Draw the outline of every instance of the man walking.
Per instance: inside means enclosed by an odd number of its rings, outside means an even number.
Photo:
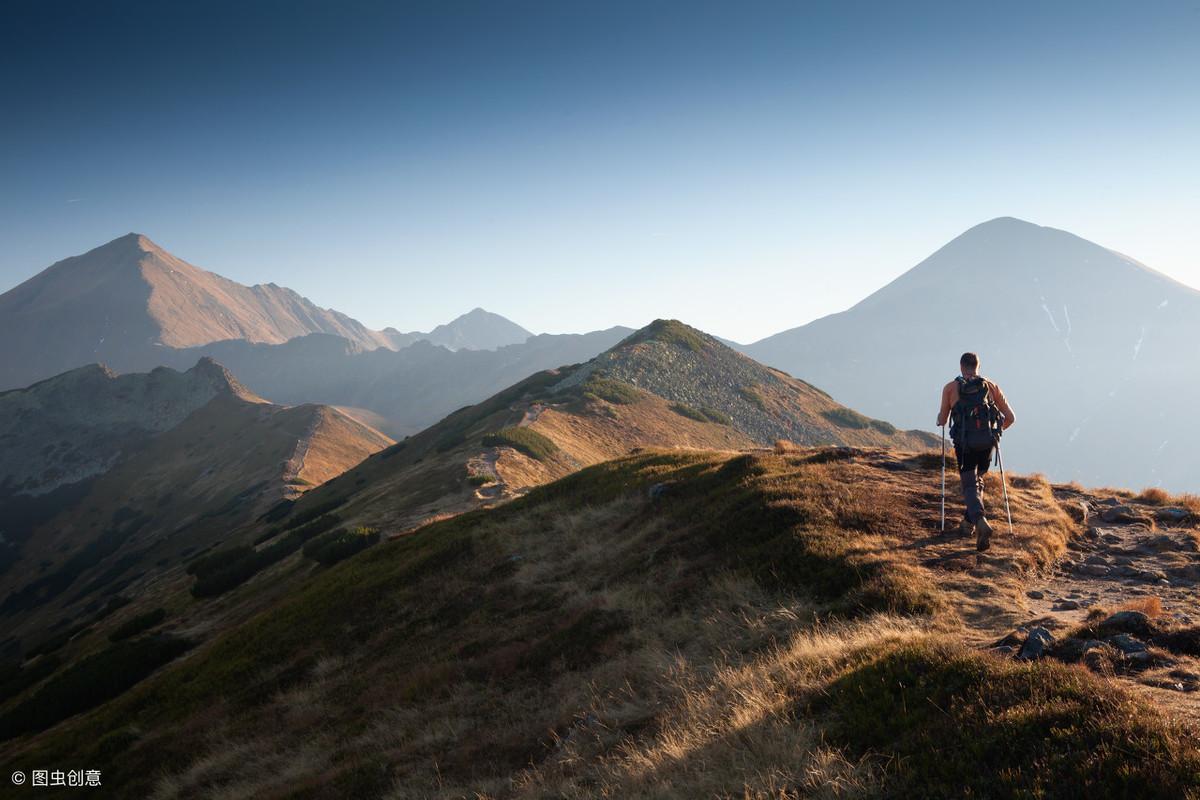
[[[943,388],[937,423],[942,428],[949,419],[966,510],[959,528],[960,534],[965,536],[975,531],[977,551],[987,551],[993,529],[986,518],[983,498],[984,476],[988,470],[1001,433],[1015,423],[1015,415],[998,385],[978,374],[979,358],[975,353],[966,352],[960,358],[960,375]]]

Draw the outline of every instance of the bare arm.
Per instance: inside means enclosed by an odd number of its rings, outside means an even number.
[[[953,394],[954,383],[950,383],[943,387],[940,408],[937,419],[937,426],[940,427],[945,425],[947,421],[954,401]]]
[[[992,386],[992,392],[994,401],[1003,416],[1002,425],[1002,430],[1006,430],[1014,424],[1015,420],[1015,415],[1005,396],[999,386],[993,383]]]

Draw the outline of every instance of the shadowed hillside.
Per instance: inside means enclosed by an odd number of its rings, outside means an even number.
[[[330,479],[391,443],[390,439],[328,407],[310,405],[287,408],[267,403],[243,390],[218,364],[203,360],[183,375],[165,368],[146,374],[115,376],[100,367],[80,369],[28,389],[0,395],[0,405],[8,409],[4,467],[15,490],[1,499],[0,616],[6,621],[0,651],[5,657],[30,650],[51,633],[86,627],[85,620],[109,604],[130,601],[191,553],[220,541],[273,506]]]
[[[1200,749],[1194,734],[1146,700],[1133,684],[1065,663],[1070,655],[1020,660],[978,648],[1026,614],[1023,591],[1084,532],[1052,487],[1036,477],[1013,479],[1017,540],[1000,537],[993,552],[979,557],[963,542],[935,536],[937,457],[872,450],[812,449],[786,455],[649,452],[588,468],[502,507],[441,521],[310,575],[266,612],[195,646],[193,653],[94,711],[32,736],[52,718],[28,712],[55,699],[76,676],[52,678],[0,710],[4,766],[76,758],[98,766],[118,796],[477,797],[917,796],[1194,797],[1200,776]],[[145,636],[184,634],[170,623]]]

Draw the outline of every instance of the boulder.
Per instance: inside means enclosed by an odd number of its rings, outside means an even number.
[[[1101,519],[1106,522],[1120,524],[1143,523],[1149,523],[1152,519],[1147,515],[1127,505],[1115,505],[1107,508],[1101,512]]]
[[[1155,515],[1159,521],[1170,523],[1182,523],[1190,517],[1191,513],[1188,509],[1179,507],[1164,507],[1156,510]]]
[[[1142,652],[1147,649],[1146,645],[1133,637],[1126,633],[1122,633],[1109,637],[1107,641],[1113,645],[1125,655],[1138,652]]]
[[[1031,599],[1040,600],[1045,598],[1044,592],[1036,590],[1030,590],[1026,592],[1026,596]]]
[[[1077,566],[1076,571],[1083,574],[1095,577],[1105,577],[1109,575],[1111,571],[1110,567],[1106,565],[1091,563],[1085,563]]]
[[[1020,660],[1035,660],[1044,657],[1054,642],[1054,636],[1046,628],[1039,626],[1031,629],[1017,656]]]

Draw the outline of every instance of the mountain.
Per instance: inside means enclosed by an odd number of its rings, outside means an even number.
[[[1200,375],[1185,366],[1200,358],[1200,293],[1127,257],[1063,231],[1004,217],[971,228],[900,277],[851,308],[744,347],[755,359],[807,377],[856,409],[914,427],[933,428],[941,386],[956,374],[958,357],[964,350],[979,352],[982,372],[1001,384],[1019,419],[1003,442],[1010,466],[1043,471],[1059,479],[1106,485],[1160,484],[1178,490],[1195,490],[1194,454],[1200,445],[1200,432],[1183,421],[1190,419],[1192,399],[1200,394]]]
[[[145,370],[174,363],[173,352],[224,341],[279,344],[311,333],[338,336],[359,350],[394,349],[425,339],[455,349],[489,349],[526,340],[530,333],[496,314],[477,309],[427,333],[372,330],[341,312],[318,307],[292,290],[272,283],[247,287],[182,261],[140,234],[131,233],[81,255],[60,261],[0,296],[0,340],[6,344],[0,356],[0,389],[21,387],[88,363],[103,362],[120,372]]]
[[[453,350],[421,340],[395,351],[382,348],[368,351],[341,337],[315,333],[276,345],[229,341],[192,348],[158,352],[160,362],[179,368],[207,355],[228,366],[246,386],[263,396],[285,404],[316,402],[352,409],[371,416],[374,426],[394,437],[409,435],[431,425],[455,409],[478,402],[536,371],[589,359],[632,333],[631,329],[618,327],[586,334],[540,335],[492,350],[474,349]]]
[[[0,386],[19,386],[88,362],[104,361],[123,369],[145,365],[155,346],[182,348],[228,339],[277,343],[312,332],[337,334],[368,348],[387,346],[387,337],[338,312],[319,308],[291,290],[271,284],[246,287],[178,259],[142,235],[131,233],[81,255],[60,261],[0,296],[0,337],[9,345],[0,364]]]
[[[538,489],[503,507],[438,521],[372,545],[373,534],[348,531],[271,568],[271,575],[218,597],[187,597],[182,573],[72,636],[49,663],[37,655],[7,673],[16,693],[0,702],[0,765],[7,775],[25,765],[79,762],[101,770],[106,791],[118,797],[792,797],[846,793],[866,797],[1099,797],[1196,798],[1200,743],[1195,732],[1197,631],[1171,615],[1198,607],[1193,592],[1123,610],[1053,611],[1028,594],[1062,598],[1068,586],[1102,590],[1106,580],[1067,584],[1048,567],[1093,542],[1083,523],[1108,500],[1034,477],[1011,476],[1017,536],[998,537],[992,553],[978,557],[969,542],[936,536],[938,456],[866,448],[819,448],[783,454],[658,449],[604,462]],[[1185,526],[1112,525],[1094,517],[1115,541],[1150,536],[1183,542],[1196,532]],[[212,552],[189,567],[203,580],[222,559]],[[637,417],[642,401],[595,407]],[[1133,516],[1163,508],[1122,496]],[[365,510],[340,512],[347,527],[366,521]],[[250,536],[270,537],[266,520]]]
[[[141,447],[155,435],[173,428],[220,393],[255,400],[231,376],[211,359],[203,359],[183,374],[163,367],[149,373],[119,376],[100,364],[81,367],[24,389],[0,393],[0,495],[39,495],[99,474]]]
[[[271,404],[245,391],[219,364],[203,359],[184,374],[163,367],[148,374],[116,375],[99,366],[81,368],[25,389],[0,394],[0,439],[4,444],[0,468],[0,613],[10,634],[46,626],[52,618],[67,619],[128,587],[149,584],[189,553],[225,539],[231,530],[336,475],[392,442],[387,437],[327,406],[305,405],[288,408]]]
[[[430,516],[461,511],[506,500],[584,467],[644,447],[688,448],[729,450],[772,446],[780,439],[795,445],[876,446],[918,450],[938,444],[929,433],[899,431],[885,421],[868,418],[833,401],[818,388],[757,363],[710,336],[677,321],[658,320],[586,362],[538,372],[482,402],[455,411],[440,422],[370,458],[298,501],[295,514],[310,508],[338,508],[338,514],[358,515],[361,508],[371,509],[363,524],[392,532],[405,529]]]
[[[476,308],[448,323],[436,326],[433,330],[427,333],[418,332],[402,333],[393,328],[387,328],[382,332],[387,336],[392,349],[400,349],[418,341],[425,341],[445,347],[450,350],[489,350],[524,342],[534,334],[500,315]]]

